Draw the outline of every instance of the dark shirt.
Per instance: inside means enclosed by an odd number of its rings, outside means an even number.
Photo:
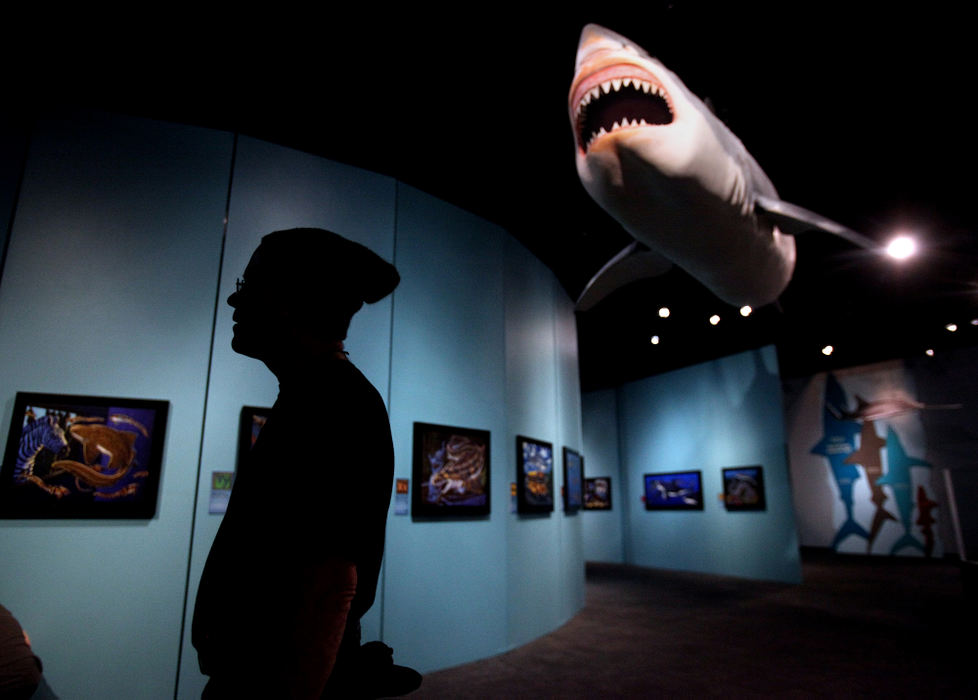
[[[0,604],[0,700],[18,700],[31,698],[41,679],[42,666],[39,658],[33,654],[25,638],[23,630],[18,622],[8,610]]]
[[[290,626],[303,616],[302,603],[295,594],[305,571],[335,557],[356,564],[358,583],[347,624],[356,624],[373,603],[384,549],[384,536],[393,478],[393,449],[387,412],[379,393],[350,362],[331,358],[312,372],[281,378],[279,397],[252,450],[236,476],[228,508],[211,549],[199,585],[191,635],[203,672],[211,676],[244,668],[260,674],[261,664],[276,663],[275,656],[296,654],[289,646]]]

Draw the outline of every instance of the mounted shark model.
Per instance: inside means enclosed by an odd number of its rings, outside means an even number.
[[[569,97],[569,113],[575,137],[577,172],[588,194],[636,239],[595,274],[577,301],[583,311],[626,283],[663,273],[674,262],[729,304],[759,306],[776,300],[791,279],[795,263],[795,243],[789,234],[817,228],[840,236],[863,247],[876,247],[870,239],[812,212],[780,200],[774,186],[737,137],[670,71],[629,39],[592,23],[582,30]]]

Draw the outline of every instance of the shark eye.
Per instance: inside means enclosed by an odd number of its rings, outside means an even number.
[[[664,90],[646,81],[635,79],[606,81],[586,94],[581,104],[577,118],[578,142],[586,149],[594,138],[603,133],[609,133],[619,128],[670,124],[673,120],[673,112]]]

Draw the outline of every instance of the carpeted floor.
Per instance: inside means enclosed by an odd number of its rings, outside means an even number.
[[[422,687],[410,698],[548,698],[795,697],[978,698],[978,661],[975,657],[975,615],[966,605],[959,568],[954,561],[847,556],[814,550],[803,552],[803,585],[792,585],[691,573],[599,564],[588,564],[586,606],[560,629],[520,648],[495,657],[426,675]]]

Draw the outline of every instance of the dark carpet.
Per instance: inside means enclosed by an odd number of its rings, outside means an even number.
[[[956,561],[849,556],[816,550],[802,552],[804,584],[793,585],[692,573],[588,563],[586,605],[573,619],[551,634],[499,656],[426,675],[422,687],[410,698],[465,698],[854,697],[921,698],[978,697],[974,609],[966,604],[960,569]]]

